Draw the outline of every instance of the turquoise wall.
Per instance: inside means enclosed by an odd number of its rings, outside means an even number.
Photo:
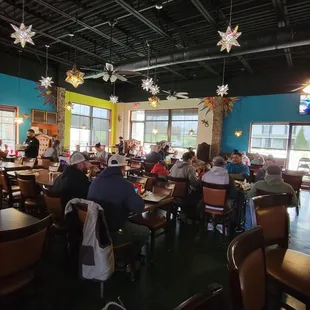
[[[230,152],[234,149],[238,149],[240,151],[247,151],[249,146],[250,126],[251,122],[310,122],[310,115],[299,115],[299,108],[300,94],[294,93],[290,94],[269,95],[259,96],[240,97],[240,100],[234,104],[234,110],[224,120],[222,136],[222,152]],[[243,135],[238,138],[233,134],[237,128],[243,131]]]
[[[37,98],[40,92],[36,90],[37,84],[31,80],[20,79],[20,94],[19,91],[19,78],[7,75],[1,74],[0,72],[0,105],[15,106],[19,108],[19,114],[26,114],[30,115],[30,118],[24,119],[24,123],[19,126],[19,143],[21,143],[25,140],[26,136],[26,132],[31,126],[31,110],[36,109],[50,111],[56,111],[56,108],[54,108],[49,104],[44,104],[44,98]]]

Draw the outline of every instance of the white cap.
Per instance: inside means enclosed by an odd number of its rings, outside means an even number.
[[[72,154],[70,158],[70,164],[73,165],[86,161],[85,157],[80,152],[76,152]]]
[[[108,162],[108,166],[111,167],[117,167],[126,166],[126,163],[125,156],[119,155],[120,154],[115,154],[111,156]]]

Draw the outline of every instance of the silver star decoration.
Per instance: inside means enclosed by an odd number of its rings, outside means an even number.
[[[147,91],[149,91],[154,84],[153,83],[153,79],[151,78],[145,78],[147,79],[143,79],[142,82],[142,88]]]
[[[110,97],[110,102],[112,102],[114,104],[118,103],[118,96],[112,95]]]
[[[225,85],[217,86],[218,88],[216,92],[217,92],[217,95],[223,97],[223,96],[228,94],[228,89],[229,91],[228,84]]]
[[[41,80],[38,81],[42,84],[40,85],[44,87],[47,89],[50,87],[52,87],[52,85],[51,84],[55,82],[52,81],[52,77],[45,77],[41,76]]]
[[[15,39],[14,44],[16,44],[20,43],[23,48],[25,47],[26,43],[27,42],[34,45],[34,43],[31,38],[35,35],[35,32],[31,32],[32,26],[31,24],[28,28],[22,22],[19,28],[16,26],[12,24],[11,25],[15,31],[12,35],[11,33],[11,37]]]
[[[154,84],[150,89],[151,94],[153,95],[157,95],[160,91],[160,89],[158,85]]]
[[[225,50],[226,49],[228,54],[230,51],[232,46],[236,46],[240,47],[240,45],[237,40],[238,38],[242,33],[243,32],[238,32],[238,26],[235,27],[233,31],[232,30],[230,26],[229,25],[225,33],[223,32],[218,31],[221,37],[221,39],[217,44],[219,47],[221,44],[221,51]]]

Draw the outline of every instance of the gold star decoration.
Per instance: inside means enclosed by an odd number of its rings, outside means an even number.
[[[80,85],[84,83],[84,78],[83,78],[85,74],[84,73],[80,71],[74,66],[72,69],[67,71],[66,73],[67,77],[66,77],[65,81],[71,84],[76,88]]]
[[[217,46],[221,46],[221,51],[225,50],[226,48],[227,52],[228,54],[233,46],[237,46],[240,47],[240,45],[237,40],[238,38],[242,33],[243,32],[238,32],[238,27],[240,26],[236,26],[232,32],[232,30],[230,26],[229,25],[226,31],[227,32],[222,32],[218,31],[221,37],[221,39],[217,44]]]
[[[11,37],[15,39],[14,44],[16,44],[20,43],[23,49],[25,47],[26,43],[27,42],[33,45],[34,45],[32,38],[35,34],[36,33],[31,31],[32,27],[32,25],[31,25],[27,28],[24,24],[22,22],[19,28],[16,26],[12,24],[11,25],[15,32],[11,34]]]

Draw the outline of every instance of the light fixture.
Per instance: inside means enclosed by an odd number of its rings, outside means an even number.
[[[157,10],[161,10],[163,8],[163,4],[162,1],[157,1],[156,5],[155,3],[155,7]]]
[[[87,127],[84,123],[81,127],[84,131]]]
[[[41,76],[41,80],[38,81],[41,83],[41,86],[46,88],[47,89],[52,86],[51,84],[53,83],[52,78],[53,77],[48,77],[48,48],[50,47],[49,45],[45,45],[46,49],[46,66],[45,77]]]
[[[152,78],[145,78],[147,79],[143,79],[142,82],[142,88],[147,91],[151,90],[152,86],[153,88],[154,83]]]
[[[23,118],[21,117],[17,117],[19,116],[15,117],[14,122],[19,125],[23,123]]]
[[[189,130],[189,135],[191,135],[191,136],[195,134],[195,131],[192,129]]]
[[[66,103],[65,102],[65,107],[68,111],[72,111],[73,107],[73,105],[71,101],[70,101]]]
[[[235,130],[235,133],[234,131],[235,136],[239,138],[243,133],[243,131],[241,130]]]
[[[110,127],[108,131],[111,132],[112,130]]]
[[[114,104],[118,103],[118,96],[112,95],[110,97],[110,102]]]
[[[84,83],[84,73],[78,70],[75,65],[74,65],[72,69],[67,71],[66,73],[67,77],[65,80],[67,82],[71,84],[76,88],[80,85]]]
[[[306,86],[306,87],[302,89],[304,93],[309,94],[310,94],[310,81]]]
[[[157,96],[153,96],[149,98],[148,98],[150,106],[154,108],[158,107],[160,105],[160,101],[158,97]]]
[[[158,129],[156,128],[155,127],[152,131],[152,133],[156,135],[158,133]]]

